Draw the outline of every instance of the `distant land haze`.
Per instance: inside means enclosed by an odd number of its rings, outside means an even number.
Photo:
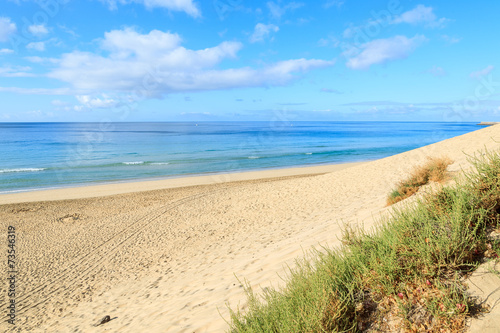
[[[495,125],[500,123],[498,122],[481,122],[477,125],[484,126],[490,126]]]

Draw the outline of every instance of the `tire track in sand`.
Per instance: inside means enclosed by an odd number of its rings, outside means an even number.
[[[94,272],[126,245],[128,241],[133,239],[147,228],[152,226],[155,222],[159,222],[161,217],[171,210],[191,201],[225,190],[225,187],[220,189],[196,194],[173,201],[141,217],[84,255],[77,258],[61,272],[53,273],[58,276],[45,282],[41,285],[29,290],[22,296],[17,299],[16,303],[20,305],[27,304],[16,310],[16,316],[20,317],[30,315],[35,315],[38,306],[47,302],[57,293],[62,291],[66,291],[65,297],[70,296],[76,292],[84,290],[84,279]],[[81,288],[66,290],[67,286],[80,284]],[[9,304],[5,303],[0,306],[5,307]]]

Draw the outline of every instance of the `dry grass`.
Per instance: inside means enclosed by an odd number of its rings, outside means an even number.
[[[440,158],[430,158],[426,164],[415,168],[409,178],[399,183],[398,184],[396,189],[392,191],[387,200],[387,205],[391,205],[407,198],[416,193],[420,187],[430,182],[442,182],[446,180],[446,170],[448,166],[454,162],[445,156]]]

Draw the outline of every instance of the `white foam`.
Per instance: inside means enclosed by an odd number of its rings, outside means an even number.
[[[121,164],[130,165],[135,165],[144,164],[144,161],[135,161],[133,162],[124,162]]]
[[[154,162],[156,163],[151,163],[151,165],[167,165],[170,163],[166,162]]]
[[[23,172],[37,172],[42,171],[47,169],[45,168],[18,168],[16,169],[0,169],[0,173],[6,173]]]
[[[261,157],[255,156],[249,156],[248,159],[258,159]]]

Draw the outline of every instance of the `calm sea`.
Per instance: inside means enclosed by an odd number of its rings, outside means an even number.
[[[474,123],[332,122],[228,122],[171,123],[0,123],[0,193],[83,185],[107,182],[201,174],[339,163],[373,160],[396,154],[479,129]]]

